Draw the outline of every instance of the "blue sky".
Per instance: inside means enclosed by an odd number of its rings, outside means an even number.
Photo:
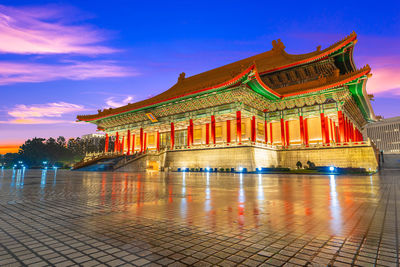
[[[399,1],[384,1],[378,2],[352,1],[336,6],[331,2],[315,1],[307,4],[297,1],[289,2],[269,1],[181,1],[68,1],[13,1],[0,2],[0,93],[0,146],[20,144],[27,138],[57,136],[73,137],[96,131],[94,126],[82,123],[73,123],[77,114],[92,114],[100,108],[112,107],[144,99],[168,89],[176,82],[179,73],[184,72],[189,76],[271,49],[271,41],[280,37],[289,53],[302,53],[314,51],[318,45],[327,46],[355,31],[358,35],[354,58],[358,68],[370,63],[373,75],[367,85],[368,91],[375,95],[374,112],[388,117],[400,115],[396,105],[400,97],[400,11]]]

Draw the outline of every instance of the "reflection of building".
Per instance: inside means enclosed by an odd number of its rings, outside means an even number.
[[[400,153],[400,116],[386,119],[383,119],[373,123],[368,124],[365,128],[365,132],[368,137],[377,145],[378,149],[386,153]]]
[[[117,142],[114,150],[126,153],[167,150],[168,155],[164,162],[166,167],[174,168],[183,165],[201,167],[208,165],[228,167],[236,167],[243,164],[252,168],[256,165],[268,167],[274,165],[291,166],[299,160],[305,162],[310,159],[318,164],[333,164],[344,166],[361,166],[376,167],[373,149],[363,141],[361,130],[363,126],[374,119],[374,114],[365,88],[370,69],[368,65],[360,69],[356,69],[352,56],[357,34],[353,34],[323,50],[319,47],[309,54],[293,55],[285,52],[285,47],[280,40],[272,42],[272,50],[193,76],[186,78],[184,72],[180,75],[176,84],[163,93],[149,99],[114,109],[99,110],[98,114],[78,116],[78,120],[94,123],[109,136],[115,136]],[[365,155],[369,155],[371,162],[367,159],[361,160]]]

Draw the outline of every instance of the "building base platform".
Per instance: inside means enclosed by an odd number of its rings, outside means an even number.
[[[259,168],[284,168],[297,169],[297,161],[306,167],[310,161],[317,166],[332,166],[342,168],[363,168],[367,171],[374,171],[378,169],[378,163],[375,151],[373,147],[369,145],[345,146],[334,146],[281,149],[253,146],[241,146],[191,149],[171,150],[155,153],[149,153],[139,157],[115,169],[115,171],[142,171],[147,170],[176,171],[179,169],[204,169],[209,168],[216,169],[231,169],[238,170],[242,168],[248,171],[255,171]]]

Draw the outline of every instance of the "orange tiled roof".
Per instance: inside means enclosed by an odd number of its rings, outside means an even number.
[[[208,71],[189,77],[185,78],[183,73],[179,78],[177,83],[169,89],[158,95],[148,99],[121,107],[113,109],[108,109],[101,111],[97,114],[91,115],[82,115],[77,117],[78,120],[85,121],[95,120],[149,106],[162,102],[173,99],[219,87],[236,77],[245,70],[254,65],[259,73],[265,73],[287,68],[297,65],[310,62],[324,57],[336,51],[356,39],[356,34],[353,32],[348,36],[336,43],[323,50],[318,47],[316,51],[310,53],[297,55],[288,54],[284,50],[285,47],[280,40],[272,42],[273,48],[269,51]]]
[[[356,79],[364,75],[368,74],[371,70],[370,66],[367,65],[362,68],[342,75],[333,76],[320,78],[316,80],[310,81],[305,83],[297,84],[277,89],[275,90],[284,97],[293,96],[293,95],[302,94],[318,91],[339,86]]]

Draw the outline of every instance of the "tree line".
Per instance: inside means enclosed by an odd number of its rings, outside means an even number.
[[[63,136],[59,136],[57,139],[51,138],[46,139],[44,138],[35,138],[27,140],[24,144],[19,147],[19,153],[8,153],[1,156],[0,161],[1,165],[9,168],[21,162],[29,168],[33,168],[42,166],[43,162],[47,162],[47,166],[68,167],[81,160],[82,160],[86,153],[104,152],[105,138],[95,138],[83,139],[79,138],[71,139],[67,142]],[[113,147],[114,143],[111,139],[109,146]]]

